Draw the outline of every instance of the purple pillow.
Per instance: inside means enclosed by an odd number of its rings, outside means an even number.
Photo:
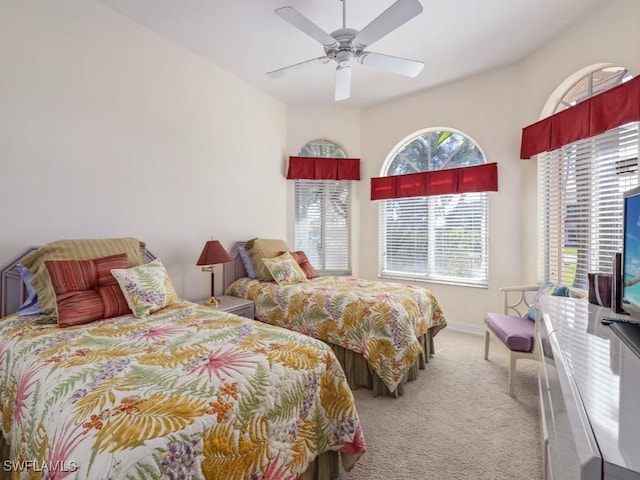
[[[249,278],[256,279],[257,277],[255,272],[249,255],[244,246],[239,246],[239,253],[241,257],[242,262],[245,269]]]
[[[33,273],[21,264],[19,262],[16,266],[20,274],[22,280],[28,292],[28,297],[22,305],[18,309],[16,313],[19,316],[24,316],[39,315],[43,313],[42,309],[37,300],[37,293],[30,282],[33,277]]]

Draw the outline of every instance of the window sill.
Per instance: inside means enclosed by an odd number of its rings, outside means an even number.
[[[454,286],[488,289],[488,284],[483,282],[466,282],[458,280],[452,280],[432,278],[425,278],[406,276],[399,275],[379,274],[378,277],[381,280],[398,280],[406,282],[411,282],[433,284],[438,284]]]

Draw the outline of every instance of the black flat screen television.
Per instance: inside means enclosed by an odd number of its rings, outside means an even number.
[[[640,319],[640,186],[624,193],[623,238],[622,263],[622,309],[628,314],[635,319]]]

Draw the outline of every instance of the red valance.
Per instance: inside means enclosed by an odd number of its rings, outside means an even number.
[[[399,198],[448,194],[458,194],[470,192],[498,191],[497,163],[423,172],[410,174],[371,178],[371,200],[378,200]]]
[[[360,180],[360,159],[352,158],[330,158],[304,157],[290,156],[287,179],[327,180]]]
[[[640,121],[640,75],[633,79],[581,102],[576,105],[526,127],[522,129],[521,150],[521,159],[527,159],[539,153],[553,150],[565,145],[602,133],[630,122]]]

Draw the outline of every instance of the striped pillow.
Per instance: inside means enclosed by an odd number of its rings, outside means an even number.
[[[50,276],[44,262],[48,260],[87,260],[99,258],[126,252],[128,260],[128,267],[144,264],[145,243],[131,237],[125,238],[85,239],[69,239],[54,241],[40,247],[23,259],[21,263],[33,274],[31,284],[37,292],[37,300],[42,309],[43,315],[41,322],[56,323],[57,316],[56,301],[56,296],[51,284]]]
[[[65,327],[82,324],[98,320],[126,314],[131,312],[117,282],[110,273],[112,269],[127,267],[128,261],[126,252],[101,258],[86,260],[48,260],[44,262],[50,276],[53,289],[55,293],[58,315],[58,326]]]

